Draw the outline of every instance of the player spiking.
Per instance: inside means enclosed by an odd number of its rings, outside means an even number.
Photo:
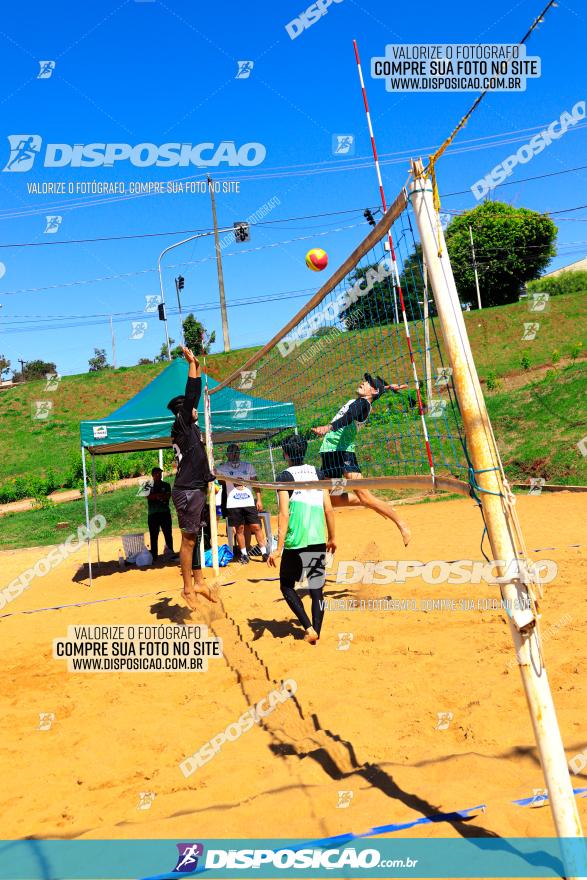
[[[388,384],[379,376],[375,378],[369,373],[365,373],[363,379],[357,387],[357,397],[348,401],[337,413],[331,423],[313,428],[314,433],[324,438],[320,448],[322,467],[319,475],[321,479],[335,479],[343,477],[348,480],[356,481],[362,478],[361,470],[356,455],[356,441],[358,432],[365,424],[369,416],[373,402],[389,390],[395,393],[407,388],[407,384]],[[363,506],[373,510],[384,518],[392,520],[400,531],[405,547],[409,543],[411,536],[410,528],[399,516],[390,504],[380,500],[368,490],[353,487],[352,491],[357,498],[351,499],[347,493],[332,496],[333,506]]]

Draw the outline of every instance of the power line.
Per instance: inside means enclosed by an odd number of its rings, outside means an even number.
[[[497,184],[491,189],[496,189],[499,187],[516,185],[520,183],[548,178],[554,176],[570,173],[587,169],[587,165],[566,169],[560,171],[542,174],[517,180],[509,181]],[[453,196],[472,193],[470,188],[466,190],[443,194],[440,195],[442,199]],[[547,212],[550,213],[561,213],[559,212]],[[572,211],[577,209],[568,209]]]

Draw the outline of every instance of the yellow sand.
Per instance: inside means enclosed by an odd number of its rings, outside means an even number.
[[[552,835],[550,807],[522,808],[510,803],[544,787],[518,669],[507,665],[514,654],[504,612],[391,612],[364,610],[327,612],[319,646],[307,646],[280,595],[276,574],[259,561],[222,570],[221,602],[212,613],[205,602],[191,621],[207,622],[224,643],[225,659],[211,661],[207,673],[67,673],[64,662],[52,658],[52,639],[65,635],[67,625],[116,625],[191,620],[179,595],[178,566],[120,573],[115,563],[120,540],[102,541],[102,557],[109,560],[91,589],[75,575],[85,558],[82,551],[42,578],[1,611],[1,699],[3,723],[2,806],[4,838],[93,838],[322,837],[484,804],[488,808],[469,821],[419,826],[406,834],[425,837],[493,832],[506,836]],[[585,520],[585,496],[567,494],[519,498],[518,505],[529,548],[542,550],[533,556],[555,560],[560,569],[542,604],[546,659],[568,759],[587,748],[587,624]],[[402,549],[397,531],[371,512],[344,509],[336,514],[339,559],[480,559],[481,517],[472,501],[460,500],[403,507],[415,535],[408,550]],[[285,678],[298,682],[296,698],[276,708],[263,727],[256,725],[186,780],[177,766]],[[416,578],[403,585],[345,586],[328,578],[327,593],[332,597],[473,598],[497,596],[495,585],[427,586]],[[46,548],[0,553],[3,585],[47,553]],[[101,599],[115,600],[30,614],[25,611]],[[38,730],[41,712],[56,715],[50,730]],[[139,809],[141,791],[156,794],[150,809]],[[436,729],[440,712],[454,713],[447,730]],[[350,649],[340,651],[338,633],[353,633]],[[339,791],[353,791],[350,807],[339,808]],[[587,770],[574,778],[575,787],[587,786]],[[587,827],[587,798],[577,800]]]

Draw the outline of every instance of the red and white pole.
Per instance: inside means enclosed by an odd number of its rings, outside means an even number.
[[[392,237],[391,229],[388,229],[388,244],[393,268],[394,302],[395,321],[398,323],[397,297],[399,297],[401,311],[405,329],[406,337],[415,385],[427,456],[433,481],[435,477],[435,473],[427,427],[424,415],[424,409],[420,391],[418,376],[413,351],[409,326]],[[357,44],[356,40],[353,40],[354,49],[372,149],[383,211],[387,212],[387,206],[373,129]]]

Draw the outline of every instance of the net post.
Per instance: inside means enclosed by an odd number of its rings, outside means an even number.
[[[208,499],[210,518],[210,533],[212,556],[212,566],[215,577],[218,577],[219,573],[218,536],[218,528],[215,498],[216,494],[214,480],[208,484]],[[214,474],[214,462],[211,417],[210,397],[207,386],[204,388],[204,408],[206,443],[206,449],[210,471]]]
[[[516,599],[531,611],[515,611],[508,615],[511,631],[552,810],[556,831],[560,838],[575,838],[583,836],[564,749],[545,667],[538,630],[535,603],[519,563],[519,548],[516,543],[517,518],[503,476],[500,462],[471,350],[443,233],[434,206],[431,180],[424,174],[422,162],[412,163],[413,181],[410,186],[410,197],[418,228],[441,329],[453,374],[453,380],[467,439],[468,449],[480,495],[480,500],[495,561],[501,575],[502,595],[513,603]],[[566,850],[563,839],[562,846],[567,878],[578,877],[578,850]]]

